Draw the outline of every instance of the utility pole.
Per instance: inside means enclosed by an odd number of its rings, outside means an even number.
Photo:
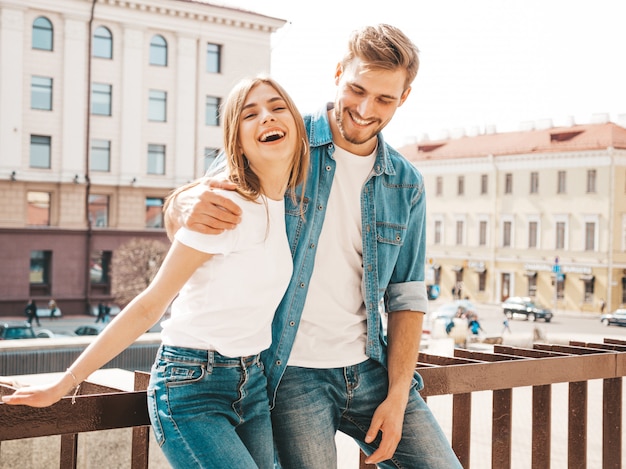
[[[554,313],[556,314],[558,298],[558,291],[559,283],[562,279],[561,266],[559,263],[559,257],[556,255],[553,266],[553,271],[555,280],[554,299]]]

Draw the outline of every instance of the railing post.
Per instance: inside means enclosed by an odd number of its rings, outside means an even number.
[[[621,445],[622,437],[622,378],[603,379],[603,469],[621,469],[622,455],[622,449]]]
[[[148,469],[149,457],[149,446],[150,426],[143,426],[141,427],[133,427],[132,432],[131,466],[132,469]],[[135,371],[134,378],[134,391],[145,391],[147,388],[149,383],[150,375],[146,373]]]
[[[586,381],[581,382],[571,382],[569,385],[569,402],[568,425],[568,469],[587,468],[587,404],[588,386]]]
[[[511,465],[511,442],[512,420],[512,389],[494,390],[493,393],[492,433],[492,467],[500,469],[510,469]]]

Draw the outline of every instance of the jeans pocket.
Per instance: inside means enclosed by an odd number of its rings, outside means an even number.
[[[147,398],[148,410],[154,435],[157,443],[161,447],[165,442],[165,436],[162,425],[157,406],[156,390],[150,386],[147,391]]]

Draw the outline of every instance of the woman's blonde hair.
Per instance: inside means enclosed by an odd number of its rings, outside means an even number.
[[[256,77],[242,80],[234,87],[227,98],[223,108],[224,138],[224,150],[230,179],[238,185],[238,192],[243,196],[249,199],[256,199],[261,193],[261,186],[258,177],[252,170],[243,152],[239,139],[239,131],[244,104],[251,90],[262,83],[271,86],[285,102],[287,108],[294,118],[296,129],[296,135],[297,145],[290,165],[289,178],[287,186],[287,191],[295,202],[295,186],[303,185],[303,193],[309,165],[309,147],[303,119],[294,102],[285,89],[272,78],[265,76]]]

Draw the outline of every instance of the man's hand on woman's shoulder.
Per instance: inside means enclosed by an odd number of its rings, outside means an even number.
[[[168,236],[171,240],[178,229],[183,226],[195,231],[206,234],[218,234],[236,227],[241,220],[241,209],[235,202],[215,192],[214,189],[234,190],[237,185],[225,179],[213,178],[204,178],[180,188],[172,198],[165,211],[165,225]]]

